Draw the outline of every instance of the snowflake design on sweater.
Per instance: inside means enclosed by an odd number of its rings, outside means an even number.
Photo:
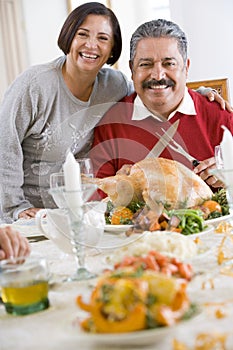
[[[47,123],[45,129],[40,135],[40,140],[34,143],[33,142],[33,147],[37,150],[41,149],[42,148],[47,149],[45,148],[50,148],[50,144],[49,142],[53,134],[53,131],[51,126],[50,123]]]
[[[69,126],[73,129],[71,140],[72,138],[72,144],[71,148],[72,152],[76,151],[76,149],[78,149],[80,145],[81,140],[85,139],[88,135],[92,129],[87,123],[84,124],[82,130],[77,130],[76,126],[70,123],[69,122]]]
[[[42,134],[43,142],[44,140],[44,146],[43,144],[44,151],[51,151],[51,150],[55,145],[56,147],[56,139],[53,138],[54,133],[52,129],[50,124],[48,122],[48,126]]]

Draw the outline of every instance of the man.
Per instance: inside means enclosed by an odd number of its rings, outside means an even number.
[[[175,23],[162,19],[158,19],[141,25],[132,36],[130,46],[130,66],[136,93],[123,99],[109,111],[108,111],[95,130],[93,147],[91,153],[97,178],[113,175],[125,164],[132,164],[146,157],[150,151],[157,143],[160,135],[179,119],[178,129],[173,138],[186,149],[186,151],[201,162],[194,170],[212,187],[219,187],[219,181],[208,174],[208,168],[214,167],[214,148],[221,142],[223,133],[222,124],[233,132],[233,114],[224,110],[215,102],[210,102],[204,97],[186,87],[186,83],[190,62],[187,56],[187,39],[183,31]],[[161,157],[178,160],[187,166],[191,167],[190,162],[182,156],[167,147],[160,155]]]

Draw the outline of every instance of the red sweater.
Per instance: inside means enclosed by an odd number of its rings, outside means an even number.
[[[187,115],[177,112],[169,121],[161,122],[152,117],[139,121],[131,121],[134,101],[136,93],[126,97],[108,111],[95,129],[93,146],[90,155],[93,160],[95,175],[98,177],[104,177],[113,175],[125,164],[132,164],[144,159],[157,142],[158,138],[156,132],[163,134],[162,128],[166,129],[177,120],[180,119],[179,127],[173,138],[181,145],[194,157],[199,160],[203,160],[214,156],[214,147],[220,143],[224,132],[220,125],[225,125],[233,134],[233,114],[221,109],[218,103],[214,102],[209,102],[207,98],[189,89],[189,93],[193,99],[197,115],[193,116]],[[159,155],[162,157],[177,160],[191,168],[192,166],[189,161],[171,149],[167,148]]]

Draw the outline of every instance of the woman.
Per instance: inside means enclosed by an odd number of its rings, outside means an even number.
[[[73,10],[67,18],[61,30],[58,40],[58,45],[65,55],[49,63],[31,67],[19,76],[7,90],[0,111],[1,127],[0,150],[0,176],[1,180],[0,196],[3,216],[13,219],[34,217],[39,208],[53,206],[53,201],[48,193],[49,181],[49,175],[54,172],[59,171],[64,160],[67,149],[70,148],[77,158],[85,156],[89,150],[92,142],[93,130],[98,121],[114,102],[133,92],[133,86],[121,72],[108,68],[102,68],[106,64],[113,65],[120,56],[122,47],[121,30],[117,19],[112,11],[101,4],[96,2],[91,2],[82,5]]]
[[[9,226],[5,226],[7,227],[0,228],[0,260],[9,258],[13,257],[28,256],[30,252],[30,248],[28,240],[24,237],[17,231],[13,229]]]
[[[133,91],[132,85],[121,72],[108,68],[102,68],[105,63],[112,65],[117,61],[121,53],[122,44],[121,33],[118,21],[113,12],[100,3],[93,2],[84,4],[75,9],[67,18],[61,30],[58,40],[58,45],[65,55],[50,63],[31,67],[15,80],[6,93],[0,111],[1,124],[0,157],[0,176],[2,180],[1,197],[3,215],[16,219],[20,217],[33,217],[39,208],[43,207],[43,200],[49,206],[49,198],[43,188],[48,188],[49,174],[57,169],[62,164],[67,148],[71,147],[74,154],[78,157],[85,155],[91,144],[93,128],[99,120],[100,111],[97,117],[92,115],[88,116],[84,113],[78,113],[73,119],[71,126],[66,123],[76,112],[86,110],[92,106],[114,102]],[[50,142],[58,127],[64,122],[67,127],[61,139]],[[108,107],[103,106],[101,113],[105,112]]]

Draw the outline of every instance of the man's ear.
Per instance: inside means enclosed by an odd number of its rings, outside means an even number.
[[[188,57],[186,64],[186,78],[188,76],[188,72],[190,67],[190,60]]]
[[[131,78],[133,81],[133,64],[131,60],[129,60],[129,67],[131,71]]]

